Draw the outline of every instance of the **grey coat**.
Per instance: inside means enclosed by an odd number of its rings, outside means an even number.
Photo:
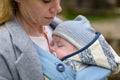
[[[0,27],[0,80],[43,80],[42,70],[41,67],[39,58],[37,53],[33,46],[32,42],[28,35],[27,34],[24,30],[16,20],[15,20],[8,22],[1,26]]]

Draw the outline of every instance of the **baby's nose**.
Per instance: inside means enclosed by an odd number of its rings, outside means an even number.
[[[52,53],[56,51],[55,50],[54,47],[51,47],[50,50]]]
[[[55,52],[55,48],[53,44],[54,43],[50,43],[50,52],[53,53]]]

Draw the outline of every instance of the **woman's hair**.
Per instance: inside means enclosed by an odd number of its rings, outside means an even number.
[[[15,1],[13,0],[0,0],[0,25],[3,24],[8,21],[12,19],[14,14],[15,14],[16,10],[15,6],[16,8],[17,6],[15,5],[17,5]]]

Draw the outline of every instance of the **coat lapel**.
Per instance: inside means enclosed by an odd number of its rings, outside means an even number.
[[[6,24],[8,30],[11,36],[12,42],[13,40],[13,44],[15,48],[16,49],[17,49],[15,54],[18,55],[18,53],[20,53],[19,56],[18,56],[16,61],[15,64],[21,79],[24,80],[43,80],[43,77],[41,67],[39,58],[37,53],[33,46],[33,44],[31,40],[30,39],[27,34],[17,21],[15,18],[13,21],[8,23],[9,24]]]

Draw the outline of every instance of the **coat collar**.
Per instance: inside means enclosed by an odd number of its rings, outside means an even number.
[[[18,50],[24,51],[25,47],[27,47],[28,44],[32,42],[31,41],[27,34],[24,30],[23,28],[19,23],[15,17],[14,19],[6,24],[8,30],[12,38],[13,42],[14,45],[18,48],[20,49]]]
[[[20,25],[16,19],[15,17],[14,19],[6,24],[6,26],[9,32],[14,46],[21,52],[18,58],[17,59],[16,64],[15,62],[16,66],[17,70],[18,70],[19,74],[22,79],[23,80],[43,80],[42,72],[39,58],[37,53],[35,49],[31,40],[28,35],[24,30],[21,25]]]

